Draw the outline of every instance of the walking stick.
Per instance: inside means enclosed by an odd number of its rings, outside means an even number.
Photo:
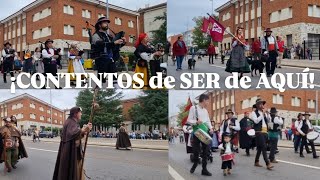
[[[6,152],[6,142],[5,141],[7,134],[8,133],[4,132],[4,134],[3,138],[4,136],[3,145],[4,160],[4,174],[6,174],[7,166],[6,165],[7,161]]]
[[[95,108],[99,107],[98,106],[98,104],[96,102],[96,98],[99,91],[99,88],[96,87],[94,90],[93,99],[92,103],[91,112],[89,120],[89,123],[92,123],[94,115]],[[83,166],[84,166],[84,162],[86,150],[89,134],[90,133],[87,133],[84,146],[83,154],[83,158],[81,164],[81,170],[84,171]],[[82,179],[83,173],[82,171],[80,175],[80,180]]]

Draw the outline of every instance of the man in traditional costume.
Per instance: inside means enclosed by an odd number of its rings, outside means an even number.
[[[253,127],[254,123],[252,119],[249,118],[250,113],[245,111],[244,118],[242,118],[240,122],[240,126],[241,130],[239,132],[239,137],[240,147],[241,149],[245,149],[247,157],[248,156],[250,156],[250,149],[254,146],[253,142],[253,138],[248,135],[248,130],[253,129]]]
[[[235,148],[238,153],[238,131],[240,131],[240,126],[239,121],[235,118],[234,117],[234,112],[230,109],[229,108],[225,114],[227,115],[227,119],[223,120],[220,127],[220,137],[222,137],[222,141],[224,140],[223,135],[226,133],[230,133],[231,135],[231,139],[232,143],[235,147]]]
[[[16,55],[16,54],[15,50],[11,48],[11,44],[8,42],[7,41],[4,45],[4,49],[2,50],[3,64],[3,79],[4,83],[7,83],[7,78],[6,80],[7,73],[10,73],[11,77],[14,77],[13,65],[14,63],[14,58]]]
[[[266,65],[266,72],[269,77],[274,74],[277,63],[278,51],[279,49],[277,41],[275,37],[270,34],[272,34],[272,30],[269,28],[268,27],[265,31],[266,35],[261,40],[261,48],[264,55],[268,57],[267,60],[265,67]]]
[[[271,163],[278,163],[278,162],[275,158],[276,151],[277,149],[279,132],[278,131],[279,125],[280,127],[283,123],[283,119],[281,117],[277,116],[277,112],[278,112],[275,107],[272,107],[270,110],[270,118],[271,116],[270,122],[268,126],[269,129],[268,132],[269,139],[270,149],[269,159]]]
[[[21,139],[21,134],[19,130],[13,125],[14,123],[12,119],[10,118],[5,117],[3,120],[5,121],[5,125],[0,128],[1,142],[2,146],[2,150],[0,150],[1,154],[0,163],[5,162],[5,166],[7,170],[7,172],[11,172],[12,170],[17,168],[16,164],[17,166],[18,159],[23,158],[27,158],[28,156],[25,149],[24,145]]]
[[[92,128],[92,124],[90,122],[82,128],[80,128],[79,122],[81,118],[82,114],[82,109],[79,107],[74,107],[70,110],[70,114],[63,126],[63,129],[61,135],[61,140],[60,144],[56,163],[53,178],[53,180],[80,180],[84,179],[84,173],[82,168],[83,156],[82,144],[81,139],[85,137],[89,133]]]
[[[126,125],[124,124],[123,123],[119,129],[119,131],[116,144],[116,149],[123,148],[127,149],[125,150],[130,150],[129,147],[131,147],[131,143],[129,137],[128,133],[127,135]]]

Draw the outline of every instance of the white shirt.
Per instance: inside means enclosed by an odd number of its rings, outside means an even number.
[[[303,123],[302,119],[299,124],[297,129],[300,134],[305,135],[305,133],[301,130]],[[306,122],[309,128],[309,130],[313,129],[313,128],[309,120],[306,121]]]
[[[297,119],[295,122],[295,128],[298,128],[299,125],[302,120],[298,121]]]
[[[273,121],[274,124],[282,125],[283,123],[283,121],[281,117],[276,116],[274,119],[274,123]],[[270,119],[271,119],[271,118],[270,117]],[[271,121],[270,120],[270,122],[271,122]]]
[[[262,111],[258,111],[258,112],[260,115],[258,118],[256,114],[254,110],[251,114],[251,118],[254,122],[255,124],[259,124],[261,120],[262,122],[262,127],[265,127],[266,129],[267,125],[264,120],[264,117],[266,116],[269,121],[270,119],[270,115],[264,114],[266,115],[264,115]]]
[[[51,60],[56,60],[53,58],[52,57],[54,56],[54,51],[51,47],[49,50],[49,51],[51,54],[48,53],[46,49],[43,49],[42,52],[42,57],[45,58],[51,58],[53,59]]]
[[[202,121],[202,122],[206,124],[209,129],[212,129],[212,127],[208,112],[205,108],[203,108],[198,105],[196,105],[197,107],[198,115],[198,119]],[[192,106],[190,109],[187,122],[192,125],[196,125],[197,119],[196,117],[195,106]]]
[[[229,133],[231,132],[231,129],[238,131],[240,131],[240,124],[238,120],[236,118],[235,122],[235,126],[230,126],[231,120],[230,118],[227,123],[227,125],[226,132]],[[223,131],[224,129],[224,125],[225,121],[224,120],[220,127],[220,135],[221,135],[225,132]]]
[[[192,133],[192,126],[190,126],[184,125],[183,127],[183,131],[184,133],[188,133],[188,134]]]
[[[226,149],[223,148],[223,143],[222,143],[217,147],[220,149],[225,150],[224,154],[232,154],[231,145],[230,141],[229,143],[226,143],[225,145]]]

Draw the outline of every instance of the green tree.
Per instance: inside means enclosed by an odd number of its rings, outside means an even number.
[[[184,112],[185,108],[187,105],[188,104],[180,104],[179,106],[178,104],[179,110],[179,111],[177,119],[178,126],[181,127],[182,118],[183,120],[187,115],[188,117],[188,112]]]
[[[135,105],[129,110],[129,114],[132,120],[135,124],[154,125],[167,125],[168,123],[168,91],[166,90],[145,90],[144,93],[145,95],[139,97],[140,104]]]
[[[196,25],[193,32],[193,44],[195,44],[198,48],[199,49],[206,49],[209,45],[211,41],[211,37],[207,34],[202,32],[202,28],[203,20],[204,17],[198,16],[200,17],[194,17],[193,20],[196,24]],[[218,20],[218,17],[216,16],[212,16],[217,20]],[[214,42],[215,45],[217,45],[217,42]]]
[[[151,30],[153,37],[153,42],[152,42],[155,46],[157,43],[161,43],[165,45],[167,40],[166,41],[167,31],[167,14],[165,11],[164,14],[161,16],[159,16],[155,17],[154,22],[160,21],[164,21],[163,22],[160,27],[159,29],[152,31]]]
[[[99,90],[96,100],[99,105],[99,108],[94,112],[93,125],[96,126],[110,127],[112,126],[119,127],[119,126],[123,120],[121,103],[120,99],[122,98],[122,94],[121,92],[119,93],[115,91],[117,90]],[[93,97],[93,92],[87,89],[80,92],[79,93],[77,98],[76,96],[76,105],[82,108],[82,118],[80,122],[81,125],[88,123],[90,117]]]

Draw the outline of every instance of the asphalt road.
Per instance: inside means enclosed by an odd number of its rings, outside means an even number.
[[[208,57],[204,57],[201,61],[197,61],[194,70],[189,70],[187,61],[184,60],[182,66],[182,70],[176,71],[176,65],[174,65],[170,57],[168,65],[168,75],[174,77],[176,81],[175,89],[183,89],[180,84],[186,85],[185,81],[180,81],[181,74],[186,73],[217,73],[220,77],[219,81],[219,85],[221,89],[226,89],[225,80],[228,77],[233,75],[225,71],[225,64],[222,64],[220,58],[214,60],[214,64],[209,64]],[[275,73],[302,73],[305,68],[294,67],[282,66],[282,68],[276,68]],[[194,86],[198,86],[201,88],[193,88],[196,89],[205,89],[201,87],[204,84],[210,84],[206,81],[216,78],[214,76],[206,77],[208,76],[203,77],[199,77],[202,82],[196,83],[195,74],[193,74],[192,77],[187,77],[188,80],[192,80]],[[313,88],[320,88],[320,79],[318,78],[320,75],[320,69],[314,69],[313,70],[311,66],[309,73],[314,73],[314,80],[312,84],[316,87]],[[243,74],[251,78],[251,87],[248,89],[256,89],[260,79],[260,77],[258,76],[251,77],[251,73]],[[292,77],[293,86],[297,86],[299,81],[300,86],[298,87],[301,88],[301,76],[299,80],[296,75]],[[272,86],[270,77],[268,77],[269,83],[272,89],[276,86]],[[263,89],[268,88],[265,86],[260,84],[260,88]],[[284,89],[288,89],[287,82],[286,80]],[[278,83],[280,78],[277,78]],[[287,81],[287,76],[285,78]],[[213,88],[215,86],[212,84]]]
[[[153,180],[165,180],[170,179],[168,171],[168,151],[139,150],[135,149],[131,151],[124,150],[120,151],[110,147],[88,146],[86,156],[84,168],[88,176],[93,180],[144,180],[148,179]],[[42,142],[38,143],[33,143],[27,140],[25,143],[29,157],[29,158],[20,160],[17,166],[18,168],[12,172],[4,175],[3,168],[3,164],[0,165],[1,169],[0,176],[0,180],[48,180],[52,179],[56,158],[57,157],[58,143],[46,143]]]
[[[222,179],[231,179],[244,180],[253,179],[266,180],[270,179],[279,180],[312,180],[319,179],[320,171],[320,159],[313,159],[311,155],[307,154],[305,158],[300,158],[299,154],[295,154],[292,149],[283,148],[279,148],[280,153],[276,155],[276,157],[280,163],[274,164],[275,168],[271,171],[266,169],[262,155],[260,158],[260,164],[265,167],[257,167],[253,166],[255,157],[255,151],[252,151],[250,157],[245,156],[245,152],[242,150],[236,155],[235,164],[231,172],[232,174],[225,177],[221,169],[221,162],[220,153],[218,152],[213,153],[213,163],[208,162],[207,169],[214,175],[211,177],[206,177],[201,175],[201,165],[198,166],[194,174],[190,174],[189,170],[192,166],[189,156],[186,152],[185,148],[185,144],[179,144],[170,145],[169,158],[169,162],[172,169],[170,173],[174,174],[178,177],[184,178],[186,180],[199,180],[213,179],[217,180]]]

